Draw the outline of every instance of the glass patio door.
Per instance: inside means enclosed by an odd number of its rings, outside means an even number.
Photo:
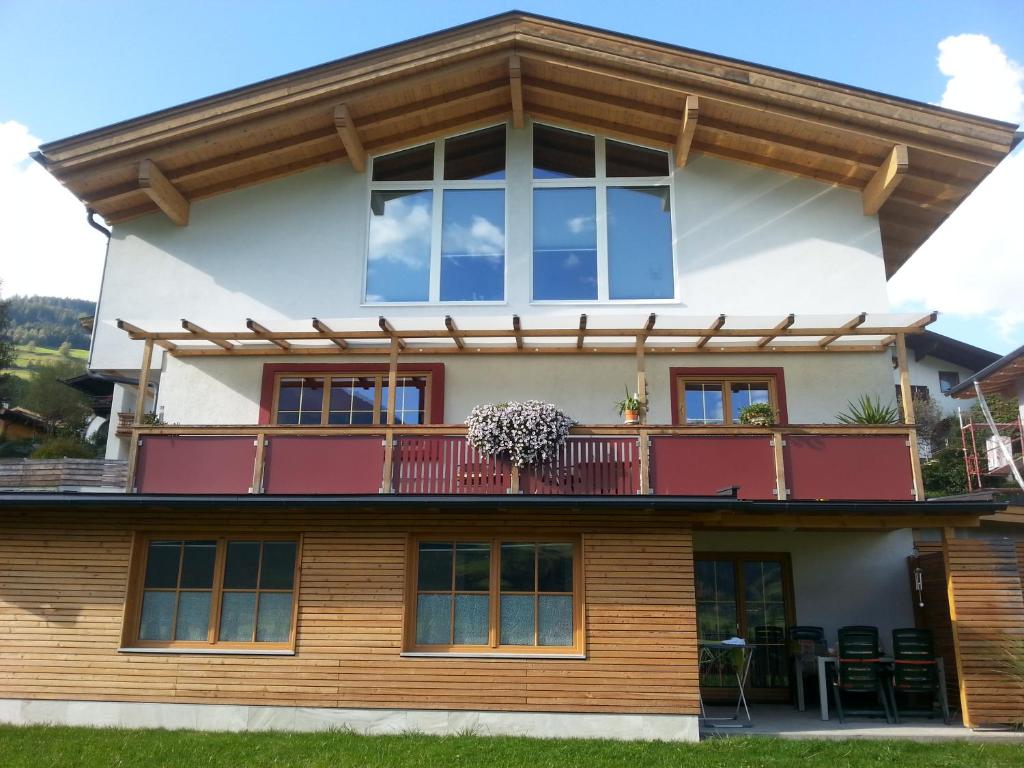
[[[754,692],[779,692],[788,689],[789,679],[786,628],[792,621],[791,576],[788,556],[762,553],[726,554],[722,553],[697,554],[695,563],[698,633],[700,640],[722,641],[735,636],[744,638],[754,649],[749,683]],[[729,658],[724,658],[720,663],[702,670],[701,686],[706,689],[735,687],[736,682]]]

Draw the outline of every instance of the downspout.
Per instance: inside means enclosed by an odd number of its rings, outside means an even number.
[[[105,235],[108,240],[108,242],[112,235],[111,229],[110,230],[99,223],[95,220],[96,211],[90,207],[87,207],[87,223],[93,228]]]

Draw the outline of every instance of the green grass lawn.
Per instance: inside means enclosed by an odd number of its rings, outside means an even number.
[[[904,741],[788,741],[758,737],[719,738],[699,744],[581,740],[537,740],[518,738],[399,736],[362,736],[341,732],[307,734],[285,733],[258,733],[238,734],[172,731],[0,726],[0,764],[5,768],[60,768],[67,766],[230,768],[253,768],[295,766],[306,768],[372,768],[379,767],[458,768],[601,768],[611,766],[633,768],[751,768],[765,766],[786,766],[838,768],[871,767],[926,768],[1009,766],[1024,766],[1024,744],[963,742],[919,743]]]

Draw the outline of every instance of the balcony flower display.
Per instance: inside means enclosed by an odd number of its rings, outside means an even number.
[[[774,411],[769,403],[753,403],[740,409],[739,414],[739,419],[740,423],[745,425],[768,426],[773,425],[775,420]]]
[[[553,459],[576,422],[552,404],[536,400],[479,405],[474,408],[467,419],[467,438],[473,447],[483,455],[507,457],[517,468],[543,464]]]

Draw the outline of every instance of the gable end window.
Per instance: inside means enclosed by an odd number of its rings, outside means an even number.
[[[369,303],[420,302],[502,302],[505,297],[506,214],[505,176],[506,158],[506,125],[500,125],[377,157],[373,161],[370,189],[368,243],[364,300]]]
[[[673,300],[675,296],[670,156],[665,152],[540,124],[533,124],[533,301]]]
[[[254,538],[242,536],[219,538],[145,536],[139,539],[123,643],[130,647],[202,650],[233,649],[275,650],[294,648],[299,565],[300,541],[297,537]]]

